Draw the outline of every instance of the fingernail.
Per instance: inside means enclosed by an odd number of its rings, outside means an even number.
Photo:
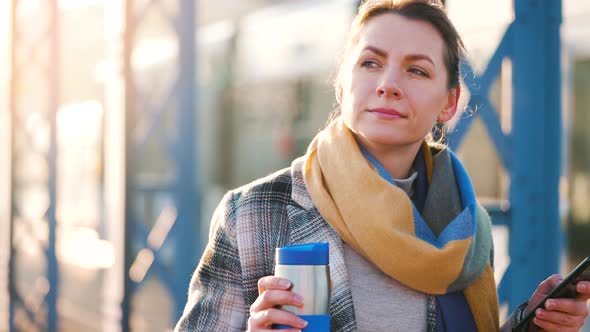
[[[582,292],[583,292],[587,291],[588,287],[585,283],[581,283],[581,282],[577,284],[577,291]]]
[[[305,328],[308,324],[308,322],[302,319],[298,319],[298,323],[297,321],[298,326],[302,327],[300,328]]]
[[[303,304],[303,297],[297,294],[295,294],[293,298],[294,302],[297,304]]]
[[[540,317],[542,317],[543,313],[543,310],[541,309],[537,309],[535,312],[535,316]]]
[[[290,281],[285,279],[281,279],[279,282],[279,286],[282,288],[289,288],[291,286],[291,282]]]
[[[555,305],[554,301],[552,300],[547,300],[545,304],[545,307],[548,309],[552,309]]]

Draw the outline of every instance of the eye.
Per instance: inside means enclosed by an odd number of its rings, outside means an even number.
[[[414,74],[416,74],[425,77],[430,77],[428,73],[425,71],[419,68],[415,67],[411,67],[407,70],[410,72]]]
[[[371,69],[380,67],[379,66],[379,65],[376,61],[372,60],[365,60],[361,62],[361,67]]]

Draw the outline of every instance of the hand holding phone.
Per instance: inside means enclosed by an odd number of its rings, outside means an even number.
[[[546,300],[554,298],[576,298],[578,294],[576,291],[576,284],[581,281],[590,281],[590,257],[587,257],[552,290],[533,308],[529,311],[521,322],[514,327],[513,331],[525,331],[534,317],[535,313],[538,308],[544,308]]]

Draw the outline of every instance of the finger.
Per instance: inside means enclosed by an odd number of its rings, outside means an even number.
[[[576,284],[576,290],[579,294],[577,298],[577,300],[582,301],[587,301],[590,297],[590,282],[588,281],[581,281]]]
[[[584,316],[572,315],[566,313],[555,311],[549,311],[542,309],[537,309],[534,316],[540,319],[551,323],[557,326],[573,328],[577,328],[582,326],[584,322]]]
[[[296,329],[302,329],[307,326],[308,323],[304,320],[292,313],[287,311],[275,308],[270,308],[265,310],[257,312],[251,315],[249,319],[249,326],[251,330],[267,329],[272,328],[273,324],[280,324],[284,325],[291,326]]]
[[[537,290],[543,294],[544,295],[546,295],[552,290],[563,280],[562,276],[557,274],[553,274],[542,282],[539,286]]]
[[[525,311],[528,312],[533,308],[553,289],[560,283],[563,278],[559,274],[554,274],[549,277],[540,283],[539,285],[529,300],[529,303]]]
[[[544,331],[551,332],[567,332],[571,331],[573,332],[577,332],[581,326],[577,327],[565,327],[555,323],[555,322],[550,321],[542,319],[538,317],[534,317],[533,319],[533,323]]]
[[[258,296],[258,297],[252,305],[249,312],[253,313],[277,306],[282,305],[291,305],[299,307],[303,305],[303,299],[301,296],[290,291],[282,290],[278,290],[268,289]]]
[[[278,289],[287,290],[291,287],[291,283],[288,279],[272,276],[266,276],[258,279],[258,290],[260,295],[267,289]]]
[[[553,311],[565,313],[574,316],[582,316],[584,317],[588,315],[588,310],[585,302],[572,299],[560,298],[562,299],[550,299],[545,302],[545,308],[549,311]]]

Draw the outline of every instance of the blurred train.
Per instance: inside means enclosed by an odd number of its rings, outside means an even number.
[[[199,170],[205,192],[209,186],[227,189],[241,185],[277,169],[288,166],[293,158],[303,154],[312,137],[323,127],[330,113],[336,106],[332,82],[338,59],[344,45],[347,33],[358,2],[351,0],[339,0],[315,1],[303,0],[286,2],[254,11],[238,20],[227,20],[200,27],[197,36],[197,109],[198,119],[195,127],[198,132]],[[173,37],[142,39],[135,48],[133,65],[135,81],[140,92],[151,93],[166,85],[162,83],[163,78],[175,80],[177,47]],[[500,175],[490,178],[490,174],[499,174],[499,162],[481,124],[476,123],[471,138],[465,141],[477,141],[478,156],[471,160],[484,176],[476,181],[479,193],[485,196],[501,197]],[[154,150],[149,165],[157,165],[162,156]],[[499,86],[493,99],[499,100],[501,95]],[[488,141],[483,152],[481,140]],[[485,56],[480,56],[479,62],[485,61]]]

